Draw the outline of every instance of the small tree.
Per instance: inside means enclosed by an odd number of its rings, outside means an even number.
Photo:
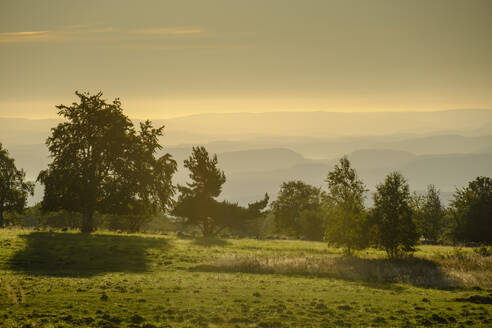
[[[190,171],[189,177],[193,180],[185,185],[178,185],[180,195],[177,203],[173,211],[175,215],[186,218],[186,224],[199,226],[204,236],[208,237],[216,235],[219,231],[225,228],[219,221],[219,218],[212,215],[217,211],[216,207],[217,201],[214,199],[219,196],[222,190],[222,186],[226,180],[224,172],[217,167],[218,161],[216,155],[210,157],[208,151],[203,146],[193,147],[191,156],[184,161],[184,167]]]
[[[320,188],[315,187],[300,181],[289,181],[282,184],[277,198],[271,205],[277,230],[298,237],[303,236],[312,239],[321,240],[323,236],[323,225],[320,219],[321,213],[321,207],[323,194]],[[317,230],[317,234],[312,232]]]
[[[399,257],[406,253],[414,251],[414,246],[418,240],[418,235],[415,224],[412,219],[411,198],[407,181],[399,172],[391,172],[386,178],[384,183],[377,186],[374,196],[374,207],[372,215],[372,221],[375,233],[374,240],[377,247],[385,250],[390,258]]]
[[[445,214],[445,210],[440,199],[440,191],[433,185],[429,185],[427,188],[427,192],[423,195],[414,194],[412,198],[413,210],[418,232],[427,240],[437,241],[442,236]]]
[[[4,228],[4,212],[9,211],[22,212],[25,208],[28,194],[33,194],[34,188],[34,184],[30,182],[25,182],[25,173],[21,168],[20,170],[16,168],[14,159],[10,157],[7,150],[3,148],[0,142],[0,228]]]
[[[361,249],[366,247],[366,243],[367,237],[364,233],[364,222],[365,218],[364,201],[367,190],[363,182],[357,175],[354,169],[350,165],[350,161],[344,156],[328,175],[326,181],[328,185],[328,191],[326,199],[326,210],[327,214],[326,231],[326,239],[331,243],[337,246],[345,247],[346,253],[350,255],[352,249]]]
[[[82,232],[90,232],[94,230],[93,216],[96,211],[103,213],[138,217],[149,216],[159,210],[164,210],[170,205],[174,191],[171,179],[176,169],[176,163],[169,154],[156,158],[155,153],[162,148],[157,141],[163,133],[163,127],[153,128],[150,120],[140,124],[140,132],[136,131],[130,119],[123,114],[120,101],[116,99],[111,103],[107,103],[102,97],[102,93],[92,94],[75,92],[81,101],[70,106],[58,105],[59,113],[66,121],[52,129],[52,134],[46,141],[52,160],[47,169],[39,174],[38,180],[44,184],[45,190],[42,205],[44,211],[65,210],[82,214]]]
[[[208,237],[215,236],[224,229],[239,229],[249,220],[257,217],[261,214],[261,210],[266,207],[268,200],[268,195],[265,195],[265,199],[261,201],[249,204],[248,208],[241,207],[237,203],[233,203],[226,201],[219,202],[215,199],[221,194],[222,186],[226,180],[224,172],[217,167],[218,162],[216,154],[211,157],[205,147],[201,146],[197,147],[193,147],[191,156],[184,161],[184,167],[190,171],[189,177],[193,180],[185,185],[178,185],[180,195],[172,213],[179,217],[185,218],[185,224],[197,226],[202,232],[203,236]]]
[[[456,190],[450,209],[453,219],[453,236],[455,240],[462,241],[480,242],[492,244],[492,178],[488,177],[478,177],[470,182],[467,187]]]
[[[254,225],[255,221],[265,216],[264,208],[268,205],[269,197],[266,193],[264,199],[259,201],[248,204],[248,207],[244,207],[237,204],[226,201],[216,202],[214,212],[212,216],[219,227],[219,231],[226,228],[231,232],[241,236],[243,236],[253,232],[251,226]]]

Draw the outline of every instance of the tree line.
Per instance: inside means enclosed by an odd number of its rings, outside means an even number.
[[[326,191],[299,181],[290,181],[282,184],[278,197],[271,205],[274,221],[278,231],[300,238],[315,240],[324,240],[335,246],[343,247],[348,255],[354,250],[359,250],[372,246],[386,251],[389,257],[398,257],[414,251],[414,247],[421,237],[430,242],[452,241],[461,242],[492,243],[492,179],[488,177],[478,177],[465,187],[457,189],[451,202],[447,208],[441,203],[439,190],[430,184],[424,194],[411,193],[408,182],[400,172],[390,172],[383,182],[377,185],[373,197],[373,206],[368,208],[364,205],[369,192],[347,158],[343,157],[326,176]]]
[[[342,158],[327,175],[324,188],[315,187],[300,181],[289,181],[282,184],[277,198],[267,210],[269,195],[245,207],[232,202],[217,200],[227,177],[219,167],[217,157],[208,153],[203,146],[193,147],[190,157],[184,161],[184,166],[189,172],[190,183],[174,186],[172,178],[177,169],[177,164],[170,154],[157,155],[163,149],[159,142],[165,127],[154,127],[150,121],[141,122],[137,128],[124,113],[118,98],[108,104],[101,93],[94,94],[75,92],[80,100],[68,106],[60,105],[56,107],[63,121],[51,130],[51,134],[46,141],[51,160],[46,169],[40,172],[37,179],[44,187],[44,197],[36,208],[43,214],[62,211],[80,218],[77,226],[82,232],[89,233],[96,229],[95,216],[101,215],[116,221],[130,231],[137,231],[149,217],[164,213],[200,230],[204,236],[215,236],[226,231],[231,232],[257,234],[257,225],[268,220],[273,221],[274,231],[289,236],[313,240],[324,240],[333,245],[343,247],[348,254],[371,246],[385,250],[389,257],[396,257],[412,252],[420,237],[434,242],[443,239],[492,243],[492,178],[478,177],[467,186],[456,190],[453,201],[446,209],[441,202],[438,189],[431,185],[423,195],[412,193],[404,176],[397,172],[389,173],[372,195],[374,206],[367,208],[368,190],[346,157]],[[25,172],[15,167],[14,161],[0,143],[0,226],[4,226],[4,212],[20,212],[25,209],[27,196],[33,193],[33,182],[25,182]]]

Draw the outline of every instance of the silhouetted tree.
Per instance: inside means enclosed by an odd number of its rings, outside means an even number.
[[[170,205],[174,190],[171,180],[176,168],[176,163],[169,154],[156,158],[156,152],[162,148],[158,142],[158,137],[162,136],[164,127],[154,128],[149,120],[140,124],[140,131],[136,131],[132,122],[123,113],[119,99],[115,99],[111,104],[102,99],[102,92],[93,95],[76,92],[81,101],[70,106],[61,105],[57,106],[59,115],[66,120],[52,129],[52,133],[46,142],[52,158],[47,170],[40,172],[38,179],[46,187],[42,205],[42,210],[64,210],[82,213],[82,232],[90,232],[94,231],[93,220],[94,212],[123,215],[137,218],[149,216],[159,210],[164,210]]]
[[[350,161],[344,156],[328,175],[326,181],[328,185],[328,190],[326,200],[326,238],[328,242],[337,246],[345,247],[346,253],[350,255],[352,249],[362,249],[366,247],[367,236],[364,232],[365,211],[364,206],[365,195],[367,190],[363,182],[357,175],[355,170],[350,165]]]
[[[374,241],[377,247],[385,250],[390,258],[399,257],[406,253],[414,251],[414,246],[418,240],[418,234],[412,218],[412,210],[410,205],[411,199],[408,182],[399,172],[393,172],[386,176],[385,183],[377,185],[374,197],[374,206],[371,218],[375,232]]]
[[[211,216],[217,224],[218,228],[217,233],[226,228],[230,231],[241,236],[246,235],[252,231],[251,225],[264,216],[264,211],[263,211],[268,204],[269,198],[268,194],[265,194],[265,196],[262,200],[248,204],[248,207],[244,207],[237,204],[226,201],[218,202],[215,205],[214,212]]]
[[[4,212],[9,211],[22,212],[25,208],[28,194],[33,194],[34,188],[33,183],[25,181],[25,173],[21,168],[20,170],[16,168],[14,159],[10,157],[7,150],[3,148],[0,142],[0,228],[4,227]]]
[[[412,197],[412,206],[417,227],[418,232],[427,240],[437,241],[441,236],[443,232],[445,214],[445,209],[442,204],[440,198],[440,191],[433,185],[429,185],[427,188],[427,192],[423,195],[414,194]]]
[[[454,223],[453,232],[453,236],[456,240],[461,241],[481,242],[491,244],[492,242],[492,178],[488,177],[478,177],[470,182],[467,187],[456,190],[453,201],[451,203],[451,211]]]
[[[184,161],[184,167],[190,171],[189,177],[192,181],[184,185],[178,185],[180,195],[173,211],[174,215],[184,218],[187,225],[193,225],[199,227],[205,237],[214,236],[226,228],[233,229],[240,229],[248,220],[258,217],[266,206],[268,202],[268,195],[261,201],[249,204],[248,208],[241,207],[237,203],[233,203],[226,201],[218,202],[215,198],[219,196],[222,190],[222,186],[226,180],[224,172],[217,167],[218,162],[216,154],[211,157],[206,149],[202,145],[197,147],[193,147],[191,156]]]
[[[217,212],[217,201],[214,199],[221,194],[222,186],[226,180],[224,172],[217,167],[218,161],[216,155],[210,157],[208,151],[202,146],[197,147],[193,147],[191,156],[184,161],[184,167],[190,171],[189,177],[192,181],[184,185],[178,185],[180,195],[173,212],[177,216],[186,218],[186,224],[199,226],[204,236],[214,236],[224,228],[218,217],[213,214]]]
[[[324,232],[321,207],[323,194],[320,188],[315,187],[300,181],[291,181],[282,183],[277,199],[273,202],[271,206],[277,230],[298,237],[303,236],[310,239],[321,240],[323,236]]]
[[[216,212],[217,202],[215,198],[221,194],[222,186],[226,180],[224,172],[217,167],[217,156],[210,157],[208,151],[202,146],[197,147],[193,147],[191,156],[184,161],[184,167],[190,171],[189,176],[191,181],[184,185],[178,185],[180,195],[177,203],[173,210],[173,214],[180,217],[186,218],[186,224],[199,226],[204,236],[212,236],[217,234],[223,227],[220,223],[218,217],[213,217]]]

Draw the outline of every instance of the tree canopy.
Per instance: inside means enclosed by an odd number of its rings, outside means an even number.
[[[140,124],[140,129],[137,133],[131,120],[123,114],[120,100],[116,99],[111,103],[106,103],[101,92],[94,95],[76,92],[80,102],[69,106],[61,105],[57,106],[59,115],[66,120],[51,130],[52,134],[46,141],[52,160],[47,169],[40,173],[38,179],[46,187],[42,204],[43,210],[65,210],[82,213],[82,232],[93,232],[93,215],[95,211],[106,213],[137,217],[150,215],[160,209],[164,211],[171,203],[174,190],[171,179],[177,167],[175,162],[168,153],[156,158],[156,152],[162,148],[158,141],[158,137],[162,136],[164,127],[154,128],[149,120]]]
[[[203,235],[207,237],[214,236],[226,228],[233,229],[238,229],[252,219],[256,218],[262,214],[261,212],[266,206],[268,202],[268,194],[263,200],[249,204],[247,208],[242,207],[237,204],[226,201],[219,202],[215,199],[221,194],[222,186],[226,180],[224,172],[218,168],[218,161],[216,155],[210,156],[207,150],[203,146],[193,147],[191,156],[184,161],[184,167],[190,171],[189,176],[191,181],[184,185],[178,185],[180,195],[173,212],[174,215],[184,218],[187,225],[197,226],[201,230]]]
[[[8,151],[4,148],[0,142],[0,227],[4,227],[4,211],[12,211],[19,212],[23,211],[26,205],[28,194],[32,194],[34,189],[34,184],[30,182],[25,182],[25,172],[21,169],[17,169],[14,159],[10,157]]]
[[[429,185],[425,194],[422,195],[414,194],[412,202],[415,220],[419,234],[423,236],[426,240],[437,241],[442,236],[445,214],[445,210],[440,199],[440,191],[433,185]]]
[[[287,234],[299,237],[303,236],[309,239],[322,240],[324,232],[321,208],[323,193],[320,188],[312,186],[301,181],[297,180],[282,183],[277,199],[273,202],[271,206],[277,230]]]
[[[410,205],[411,199],[408,183],[401,173],[397,172],[392,172],[386,176],[384,183],[377,185],[374,197],[374,206],[372,216],[372,221],[375,233],[374,240],[376,246],[385,250],[390,258],[399,257],[406,253],[414,251],[414,246],[418,239],[418,235],[415,224],[413,220],[413,213]]]
[[[365,195],[367,190],[363,182],[357,175],[355,170],[350,166],[350,162],[346,157],[342,157],[331,172],[329,172],[326,180],[328,187],[326,202],[327,221],[326,224],[326,239],[334,245],[345,247],[348,254],[350,254],[352,249],[360,249],[365,247],[366,236],[363,231],[365,215],[364,206]]]
[[[492,178],[488,177],[478,177],[474,180],[469,182],[468,186],[456,190],[454,197],[451,203],[451,210],[454,221],[453,235],[456,240],[461,241],[492,243]]]

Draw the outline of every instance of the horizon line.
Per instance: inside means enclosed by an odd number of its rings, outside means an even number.
[[[164,117],[143,118],[135,117],[130,117],[131,120],[136,120],[140,121],[149,120],[158,120],[177,119],[200,116],[213,115],[229,115],[248,114],[252,115],[271,114],[300,113],[299,114],[325,113],[342,114],[379,114],[383,113],[390,114],[396,113],[400,114],[409,113],[432,113],[443,112],[466,111],[492,111],[492,108],[457,108],[453,109],[424,110],[413,110],[391,111],[341,111],[319,110],[308,111],[290,110],[268,111],[256,112],[252,111],[226,112],[215,112],[193,113],[189,114]],[[35,121],[48,120],[56,120],[61,118],[56,116],[41,118],[31,118],[15,116],[0,116],[0,119],[19,119]]]

